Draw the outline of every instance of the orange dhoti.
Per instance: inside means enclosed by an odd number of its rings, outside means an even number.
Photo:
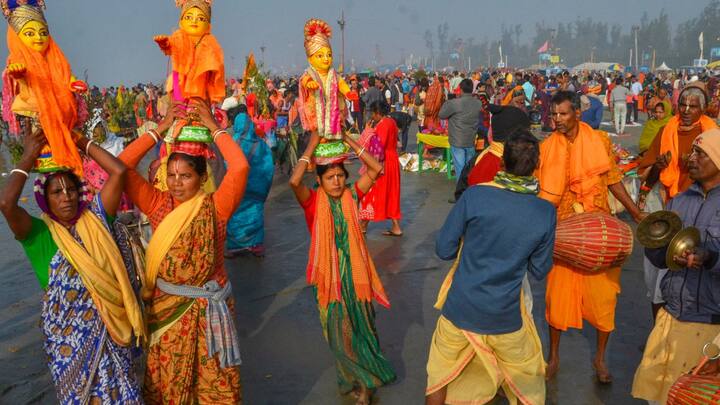
[[[620,268],[615,268],[595,273],[591,273],[574,269],[568,265],[556,262],[547,279],[546,302],[546,318],[549,325],[558,330],[565,331],[569,328],[582,329],[584,319],[601,332],[612,332],[615,327],[615,309],[620,288]]]

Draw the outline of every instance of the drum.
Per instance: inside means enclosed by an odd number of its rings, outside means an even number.
[[[680,377],[674,384],[669,391],[667,405],[707,405],[720,403],[720,376],[704,376],[688,374]]]
[[[602,212],[592,212],[576,214],[561,221],[557,224],[555,247],[553,257],[576,268],[590,272],[596,272],[622,265],[632,252],[634,239],[631,228],[626,224],[618,219]]]

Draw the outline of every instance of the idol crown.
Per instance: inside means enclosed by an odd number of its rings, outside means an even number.
[[[45,8],[45,0],[0,0],[0,6],[2,9],[3,13],[7,18],[12,12],[12,11],[21,6],[31,6],[41,8]]]
[[[318,19],[311,19],[306,22],[304,29],[305,38],[310,38],[316,35],[320,34],[325,36],[330,39],[332,35],[332,29],[325,21]]]
[[[186,3],[190,0],[175,0],[176,5],[179,9],[180,8],[184,7],[185,3]],[[204,0],[204,2],[208,4],[208,6],[212,6],[213,0]]]

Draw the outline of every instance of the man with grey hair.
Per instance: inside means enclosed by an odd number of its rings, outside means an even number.
[[[680,94],[678,106],[679,113],[670,119],[666,125],[659,130],[650,147],[640,160],[638,169],[640,173],[647,170],[648,174],[645,186],[651,188],[659,181],[659,187],[664,188],[668,200],[687,190],[693,182],[688,169],[688,163],[694,141],[701,133],[717,127],[716,123],[710,118],[704,114],[707,106],[708,98],[704,84],[700,82],[694,82],[687,85]],[[644,265],[646,286],[648,290],[648,298],[651,299],[653,319],[665,304],[660,291],[659,285],[666,273],[667,269],[659,269],[646,259]]]

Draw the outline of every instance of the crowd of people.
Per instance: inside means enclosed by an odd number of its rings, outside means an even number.
[[[607,344],[614,331],[621,267],[614,266],[593,272],[553,257],[557,225],[581,212],[611,214],[611,195],[636,223],[657,211],[675,211],[685,227],[698,228],[699,245],[672,256],[665,245],[644,250],[645,281],[654,324],[629,395],[655,403],[666,403],[673,384],[696,365],[698,374],[720,377],[720,361],[702,359],[704,344],[720,345],[720,131],[715,120],[720,110],[720,85],[710,74],[562,71],[494,69],[447,73],[418,70],[333,76],[328,31],[311,31],[306,38],[306,52],[327,69],[293,77],[267,77],[255,68],[243,77],[212,83],[212,100],[195,97],[180,100],[164,86],[153,84],[62,91],[63,100],[79,104],[40,105],[42,121],[51,112],[73,115],[72,145],[60,145],[82,160],[80,167],[39,173],[32,186],[41,215],[35,218],[18,203],[31,171],[46,157],[52,122],[11,123],[22,129],[22,148],[0,194],[0,209],[45,292],[41,313],[49,369],[60,403],[242,403],[239,338],[234,319],[235,302],[224,259],[244,256],[251,260],[266,255],[264,205],[284,170],[308,228],[307,283],[313,286],[322,333],[335,359],[340,392],[353,395],[359,405],[370,404],[374,391],[397,380],[395,369],[382,350],[375,322],[375,303],[391,306],[366,241],[369,223],[390,223],[382,236],[404,239],[400,156],[409,152],[411,130],[447,138],[456,185],[450,212],[436,236],[436,256],[452,263],[435,305],[441,312],[428,350],[426,404],[486,403],[503,394],[511,403],[542,404],[546,399],[546,382],[559,373],[562,333],[589,323],[598,334],[591,366],[599,383],[608,384],[614,380],[606,361]],[[612,116],[613,136],[625,137],[627,125],[644,125],[634,161],[621,167],[610,134],[600,131],[606,107]],[[535,325],[529,277],[546,281],[545,318],[551,332],[546,357]],[[359,173],[351,174],[346,160],[320,161],[318,150],[337,145],[360,163]],[[201,0],[184,5],[182,21],[209,23],[210,6]],[[207,132],[209,145],[181,140],[183,128],[196,126]],[[631,167],[642,184],[638,195],[630,194],[622,181]],[[335,92],[310,112],[309,101],[321,87]],[[171,57],[173,37],[158,36],[155,41]],[[140,385],[135,366],[141,361],[145,375]],[[147,173],[139,168],[145,158],[152,162]],[[16,30],[36,29],[25,20]],[[13,65],[7,71],[19,75],[23,66]],[[16,105],[2,117],[19,115]],[[308,25],[323,28],[322,21],[310,20]],[[29,22],[45,22],[42,14]]]

